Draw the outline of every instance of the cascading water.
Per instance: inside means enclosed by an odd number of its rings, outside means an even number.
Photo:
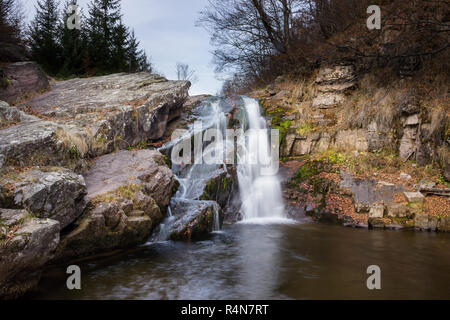
[[[256,100],[248,98],[244,98],[244,104],[248,119],[248,127],[247,143],[241,138],[240,145],[244,151],[242,155],[244,158],[237,167],[240,193],[242,202],[241,212],[245,221],[262,218],[265,219],[274,219],[285,218],[284,211],[284,207],[282,199],[281,186],[276,173],[263,174],[264,165],[271,164],[271,161],[278,160],[271,157],[271,151],[267,127],[265,119],[261,116],[259,103]]]
[[[273,167],[273,161],[278,161],[277,157],[272,159],[267,125],[265,119],[261,116],[259,103],[254,99],[243,97],[234,102],[223,99],[215,99],[205,103],[194,110],[196,121],[202,121],[201,129],[191,124],[187,133],[164,146],[163,150],[171,150],[184,141],[189,141],[189,145],[198,137],[202,138],[207,129],[214,129],[220,132],[223,138],[227,136],[226,131],[229,126],[227,115],[238,109],[242,117],[240,125],[242,131],[249,129],[237,138],[236,168],[241,202],[240,212],[244,222],[250,222],[259,219],[270,221],[285,218],[280,183],[275,172],[267,172],[267,168]],[[224,156],[234,149],[234,141],[223,139],[217,141],[212,144],[206,145],[202,143],[202,152],[194,153],[193,164],[173,164],[172,168],[180,184],[179,188],[171,203],[172,209],[167,219],[161,224],[158,238],[159,242],[168,238],[173,223],[178,217],[174,208],[181,203],[183,210],[188,211],[201,204],[208,204],[213,212],[213,231],[218,231],[220,227],[219,216],[219,205],[213,201],[199,201],[208,182],[227,171],[227,163]],[[221,163],[208,164],[203,161],[206,156],[212,152],[219,155],[224,159]]]

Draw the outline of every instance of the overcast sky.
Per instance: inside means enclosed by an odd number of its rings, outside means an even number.
[[[199,13],[207,4],[208,0],[122,0],[122,11],[126,25],[134,29],[137,37],[141,44],[151,58],[154,67],[169,79],[176,79],[176,71],[175,66],[177,62],[187,63],[196,71],[199,81],[193,85],[190,91],[191,95],[206,93],[207,94],[215,94],[221,89],[221,82],[215,78],[211,52],[212,48],[209,41],[209,35],[203,28],[195,27],[195,21],[199,18]],[[34,16],[37,0],[23,0],[29,20]],[[87,4],[90,0],[80,0],[79,2],[82,7],[87,15]]]

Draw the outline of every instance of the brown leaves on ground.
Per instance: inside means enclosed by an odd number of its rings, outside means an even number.
[[[425,211],[430,215],[436,216],[439,217],[450,216],[450,200],[448,197],[434,196],[427,196],[425,199]]]

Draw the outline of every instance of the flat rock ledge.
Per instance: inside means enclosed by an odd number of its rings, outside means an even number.
[[[76,79],[54,83],[49,91],[16,106],[25,115],[11,126],[0,128],[0,152],[5,158],[4,162],[22,165],[67,165],[77,167],[77,161],[90,157],[96,157],[110,153],[115,150],[125,149],[147,141],[158,140],[164,136],[168,123],[182,114],[183,102],[187,99],[190,81],[171,81],[156,75],[144,72],[132,74],[124,73],[92,78]]]
[[[163,155],[157,151],[151,150],[129,151],[123,150],[116,153],[103,156],[97,159],[93,167],[85,174],[85,178],[90,205],[87,211],[75,224],[72,231],[62,236],[61,242],[57,250],[55,261],[62,261],[138,245],[146,242],[154,229],[161,222],[176,188],[175,176],[165,163]]]

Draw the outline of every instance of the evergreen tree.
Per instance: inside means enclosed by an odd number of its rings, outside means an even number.
[[[88,33],[89,39],[89,56],[91,67],[94,67],[100,73],[108,73],[113,69],[112,60],[113,36],[117,25],[121,18],[120,7],[120,0],[92,0],[89,6]]]
[[[38,0],[36,11],[36,15],[30,26],[30,49],[34,60],[41,64],[46,71],[51,74],[55,74],[59,71],[61,63],[61,48],[58,42],[58,27],[59,23],[58,16],[58,2],[55,0]]]
[[[136,72],[141,71],[141,63],[140,59],[143,54],[143,50],[139,50],[139,42],[136,38],[135,36],[134,29],[130,34],[128,41],[128,72]]]
[[[139,71],[145,71],[150,73],[153,71],[152,66],[152,65],[146,54],[145,49],[142,54],[139,58],[139,62],[140,68],[139,66]]]
[[[81,23],[81,31],[76,28],[70,30],[67,26],[68,19],[74,12],[68,12],[69,5],[77,5],[77,0],[67,0],[64,6],[64,10],[62,14],[62,17],[59,28],[62,58],[62,65],[59,73],[64,76],[73,75],[79,75],[85,73],[83,65],[83,58],[85,53],[86,41],[86,33],[85,26],[83,23],[84,19],[80,19]]]
[[[129,49],[128,42],[130,34],[127,27],[120,20],[118,24],[114,29],[112,44],[112,51],[111,55],[112,71],[117,72],[123,72],[128,71],[128,63]]]

